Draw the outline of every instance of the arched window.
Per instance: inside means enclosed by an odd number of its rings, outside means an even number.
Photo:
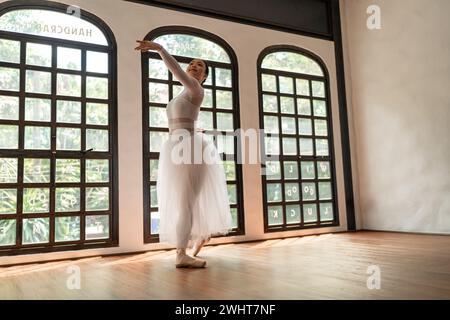
[[[328,74],[324,64],[317,56],[298,48],[290,46],[274,46],[265,49],[260,55],[258,61],[258,73],[260,124],[264,131],[264,140],[262,144],[262,165],[264,174],[262,175],[264,210],[264,220],[265,232],[319,227],[324,226],[339,225],[335,199],[336,191],[335,184],[332,128]]]
[[[117,188],[116,53],[116,45],[112,32],[98,17],[77,8],[50,2],[46,3],[29,1],[15,1],[0,5],[0,254],[12,254],[93,248],[118,245]]]
[[[242,172],[241,165],[237,163],[237,137],[232,135],[235,129],[239,128],[239,116],[237,72],[237,59],[231,47],[224,41],[218,37],[204,31],[185,27],[172,26],[159,28],[149,33],[145,39],[157,42],[163,45],[170,54],[179,62],[181,67],[185,70],[189,62],[194,58],[200,58],[206,60],[209,66],[209,75],[203,86],[205,90],[205,94],[198,118],[198,127],[205,129],[205,134],[213,140],[221,154],[226,173],[229,199],[234,225],[234,231],[229,235],[243,234],[244,230],[242,191]],[[151,51],[142,53],[143,99],[144,193],[144,228],[145,242],[158,242],[159,218],[157,203],[156,180],[160,146],[168,137],[168,127],[165,108],[168,102],[182,90],[182,86],[167,68],[157,52]]]

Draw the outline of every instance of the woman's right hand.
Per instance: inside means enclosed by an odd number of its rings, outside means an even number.
[[[142,52],[148,51],[149,50],[153,50],[158,51],[162,49],[162,46],[159,44],[155,42],[146,40],[140,41],[142,40],[137,40],[135,41],[139,43],[139,46],[136,47],[135,50],[139,50]]]

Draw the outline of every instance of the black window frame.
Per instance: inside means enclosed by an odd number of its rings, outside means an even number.
[[[16,245],[0,247],[0,256],[9,255],[31,254],[62,251],[114,247],[119,246],[118,177],[117,82],[117,45],[113,32],[102,19],[91,13],[80,9],[82,19],[98,27],[103,33],[108,42],[107,46],[49,37],[5,31],[0,31],[0,38],[21,42],[20,63],[16,64],[4,62],[0,62],[0,66],[13,66],[20,69],[20,91],[0,91],[1,95],[19,97],[19,120],[0,120],[1,124],[13,124],[19,126],[19,149],[2,149],[1,157],[18,158],[18,168],[17,183],[7,185],[17,188],[17,213],[0,215],[2,219],[16,218]],[[49,212],[44,214],[39,213],[23,215],[21,203],[23,198],[23,159],[28,157],[51,159],[50,183],[46,183],[50,191]],[[51,148],[47,150],[24,150],[24,110],[25,96],[51,99]],[[60,183],[61,187],[80,186],[80,211],[65,213],[54,213],[56,184],[55,180],[56,170],[55,166],[56,159],[80,159],[80,183]],[[83,240],[85,235],[85,187],[109,187],[109,211],[90,212],[88,216],[101,215],[109,215],[109,238],[101,239]],[[22,245],[22,219],[40,217],[49,218],[49,242],[33,244]],[[47,1],[29,1],[19,0],[0,4],[0,17],[9,12],[22,9],[46,10],[62,13],[67,13],[68,5]],[[55,242],[55,218],[65,216],[80,216],[80,239],[75,241]],[[57,97],[72,101],[81,101],[82,119],[80,124],[64,124],[56,122],[56,103]],[[76,127],[81,129],[81,151],[56,151],[56,127]],[[50,72],[52,81],[50,94],[25,93],[25,70],[33,70]],[[27,42],[52,45],[52,60],[51,67],[43,67],[27,65],[25,59]],[[85,160],[90,159],[109,159],[109,182],[101,183],[86,183],[84,178]],[[56,95],[56,77],[58,73],[81,76],[81,97],[61,96]],[[57,68],[57,46],[80,49],[82,58],[80,72]],[[109,152],[90,153],[85,147],[85,129],[108,129]],[[85,108],[86,102],[108,103],[108,126],[85,125],[86,113]],[[108,79],[108,99],[97,100],[85,97],[86,87],[86,79],[89,75]],[[86,53],[90,50],[108,53],[109,57],[107,74],[100,74],[86,71]],[[27,184],[26,187],[33,187],[33,184]],[[1,188],[7,184],[0,184]],[[33,122],[26,121],[28,125]],[[44,184],[38,184],[41,188]]]
[[[264,122],[263,93],[277,96],[278,112],[269,114],[278,117],[278,133],[266,133],[260,135],[262,196],[263,202],[264,233],[330,227],[340,226],[337,193],[337,188],[332,114],[331,105],[331,94],[329,73],[325,63],[319,56],[305,49],[292,45],[273,45],[262,50],[257,59],[258,95],[259,116],[260,128],[264,130]],[[324,136],[315,136],[314,120],[312,124],[313,156],[304,155],[300,156],[299,143],[298,119],[301,118],[298,114],[296,81],[293,81],[293,94],[280,93],[279,76],[286,76],[295,79],[306,79],[309,83],[309,96],[311,111],[311,116],[301,115],[302,118],[314,119],[312,100],[317,99],[325,102],[327,116],[326,116],[328,135],[327,134],[329,156],[317,156],[315,138],[324,138]],[[315,61],[321,68],[324,76],[317,76],[293,72],[262,68],[262,62],[266,56],[279,51],[296,53],[307,57]],[[297,155],[283,155],[282,137],[287,135],[281,131],[281,117],[287,115],[280,112],[280,96],[293,96],[295,112],[295,120],[296,134],[286,134],[296,138]],[[323,202],[332,202],[333,214],[333,221],[320,222],[320,205],[318,185],[317,162],[322,160],[329,161],[332,199]],[[280,171],[281,179],[267,180],[266,175],[263,174],[266,170],[265,135],[279,138],[279,151],[278,160],[280,164]],[[314,161],[315,178],[305,181],[315,183],[316,200],[306,200],[306,203],[302,198],[302,182],[300,161]],[[285,205],[299,204],[300,210],[301,223],[287,225]],[[281,201],[267,202],[267,183],[281,183]],[[282,224],[269,226],[268,207],[278,205],[282,207]],[[285,201],[285,184],[290,182],[299,183],[299,201]],[[316,203],[317,222],[313,223],[304,223],[303,204]],[[298,179],[285,180],[283,161],[297,161]],[[262,74],[276,75],[276,92],[266,92],[262,90]],[[325,83],[325,98],[313,98],[311,82],[315,80]]]
[[[159,159],[159,152],[149,152],[149,134],[150,130],[149,117],[149,106],[156,103],[149,103],[149,58],[162,60],[157,52],[149,51],[141,54],[142,91],[143,121],[143,173],[144,231],[144,243],[152,243],[159,242],[159,234],[151,234],[151,212],[157,211],[157,207],[151,208],[150,203],[150,185],[156,186],[156,182],[150,180],[150,172],[149,163],[150,159],[156,160]],[[223,48],[227,53],[230,60],[230,64],[207,60],[209,67],[213,70],[208,77],[212,77],[211,85],[204,85],[205,88],[215,88],[215,67],[221,67],[230,68],[232,73],[232,84],[231,89],[233,97],[233,109],[229,111],[233,114],[233,123],[235,130],[240,128],[240,108],[239,101],[238,64],[237,57],[232,48],[226,41],[216,35],[200,29],[184,26],[164,26],[155,29],[148,33],[144,39],[152,41],[158,37],[169,34],[181,34],[199,37],[214,42]],[[238,227],[226,235],[225,237],[240,235],[245,234],[245,226],[243,185],[242,164],[237,163],[239,150],[238,145],[241,143],[239,135],[234,138],[234,153],[237,201],[236,205],[229,206],[237,208],[237,221]],[[173,97],[172,85],[181,85],[168,70],[169,76],[168,80],[159,79],[154,82],[169,84],[169,102]],[[189,63],[192,59],[188,57],[172,55],[178,62],[185,63]],[[168,128],[160,128],[152,127],[151,131],[159,131],[168,132]],[[206,130],[205,133],[212,132],[226,132],[215,130]],[[213,117],[213,127],[216,128],[216,117]],[[210,111],[216,110],[213,102],[213,108],[204,108]],[[227,184],[233,184],[234,180],[231,183],[227,180]],[[213,98],[215,95],[215,90],[213,89]],[[166,104],[160,104],[165,108]],[[216,237],[223,237],[225,236],[213,236]]]

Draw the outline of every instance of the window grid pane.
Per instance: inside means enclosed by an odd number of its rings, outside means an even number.
[[[8,50],[0,53],[0,90],[4,90],[0,98],[0,191],[0,250],[20,253],[19,249],[52,251],[60,248],[88,248],[91,241],[103,245],[114,242],[116,237],[111,230],[114,216],[112,167],[113,155],[110,145],[112,140],[111,98],[112,75],[109,69],[112,50],[107,47],[75,45],[55,39],[48,41],[33,35],[33,40],[15,39],[0,39],[0,49],[8,45]],[[10,67],[11,63],[16,63],[18,67]],[[37,243],[39,248],[33,249]]]
[[[264,218],[266,231],[287,230],[334,225],[338,225],[334,177],[331,169],[334,161],[331,145],[332,141],[332,133],[329,116],[328,83],[327,78],[322,75],[295,73],[286,66],[281,69],[281,64],[274,68],[259,68],[260,94],[260,126],[264,129],[263,158],[277,155],[279,159],[269,158],[262,162],[265,175],[262,175],[264,202]]]

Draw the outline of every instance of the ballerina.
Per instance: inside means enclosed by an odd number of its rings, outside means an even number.
[[[209,240],[212,235],[225,235],[232,230],[232,221],[228,197],[225,172],[221,162],[220,156],[214,144],[206,140],[196,126],[197,120],[204,94],[203,84],[208,76],[208,66],[205,60],[199,59],[193,59],[189,64],[185,72],[178,63],[165,49],[162,45],[152,41],[137,41],[140,45],[134,49],[144,52],[150,50],[157,51],[168,68],[183,86],[183,91],[167,103],[166,113],[168,119],[169,137],[163,144],[160,151],[157,181],[157,194],[160,217],[160,229],[159,234],[160,242],[166,242],[177,246],[176,267],[206,267],[206,260],[196,257],[201,249]],[[192,257],[186,253],[186,248],[192,248]],[[201,158],[199,162],[196,156],[200,148]],[[180,161],[180,149],[184,161]]]

